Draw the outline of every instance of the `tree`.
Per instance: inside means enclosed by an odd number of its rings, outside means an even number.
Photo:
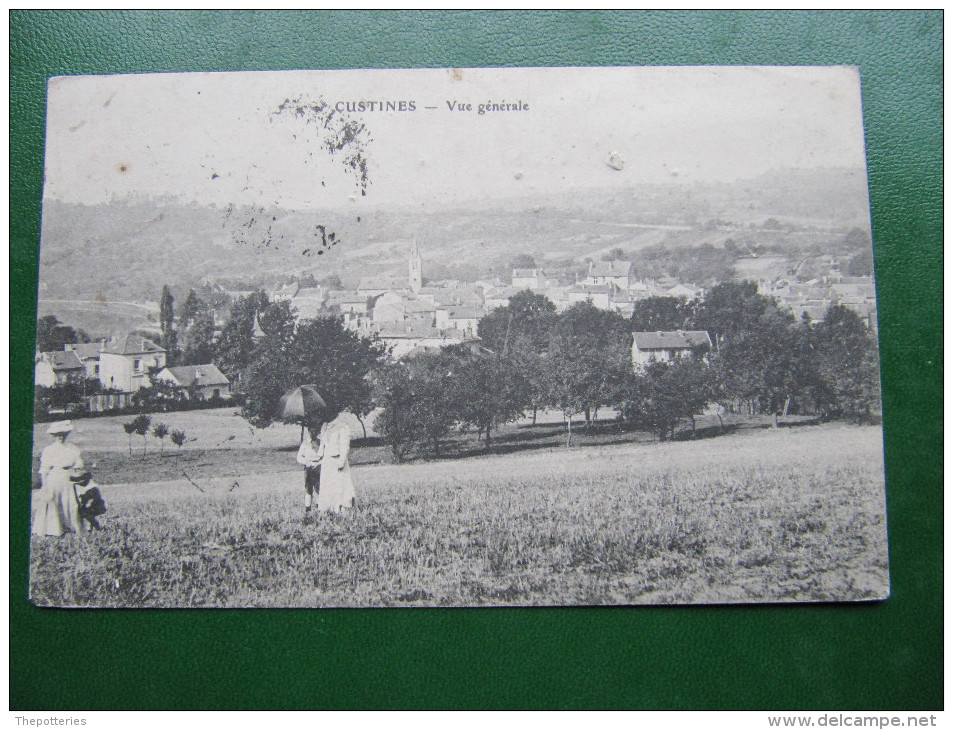
[[[129,438],[129,451],[130,457],[132,454],[132,435],[137,432],[137,425],[136,421],[133,421],[122,424],[124,429]]]
[[[143,438],[143,456],[146,452],[146,436],[149,431],[151,423],[151,417],[141,414],[132,421],[134,434],[135,433]]]
[[[518,254],[512,258],[510,265],[510,269],[532,269],[536,268],[536,263],[532,255],[526,254]]]
[[[814,328],[811,339],[815,360],[813,365],[820,378],[820,395],[817,406],[827,416],[833,415],[856,419],[863,422],[880,410],[880,381],[877,344],[874,336],[855,312],[841,305],[834,305],[828,308],[823,321]]]
[[[804,329],[798,326],[792,313],[781,309],[775,300],[757,293],[757,284],[747,281],[739,283],[725,283],[714,287],[696,309],[692,328],[707,330],[715,343],[710,359],[719,386],[719,395],[730,410],[737,410],[744,404],[751,414],[769,412],[776,415],[805,387],[805,373],[801,357]]]
[[[542,387],[546,395],[547,404],[562,411],[567,421],[567,445],[571,445],[572,417],[580,413],[586,413],[588,423],[597,408],[620,401],[622,387],[631,370],[631,336],[626,321],[617,314],[597,309],[588,302],[575,305],[558,316],[552,329],[542,368]]]
[[[392,450],[398,461],[402,461],[413,448],[419,446],[430,456],[438,455],[446,438],[456,421],[453,385],[455,378],[453,361],[440,352],[422,352],[381,368],[375,379],[377,385],[375,399],[381,410],[375,421],[375,428]]]
[[[295,387],[306,384],[314,384],[333,410],[347,410],[361,419],[372,410],[373,404],[370,374],[382,364],[388,349],[376,338],[363,336],[346,328],[340,317],[320,317],[304,321],[295,329],[293,316],[286,302],[271,307],[260,317],[264,335],[256,346],[254,360],[249,368],[246,388],[247,398],[242,414],[255,426],[264,427],[276,420],[280,396]]]
[[[556,321],[556,308],[554,303],[544,296],[527,290],[518,293],[511,297],[506,307],[497,308],[481,319],[478,325],[478,334],[487,348],[501,355],[522,373],[527,395],[521,401],[533,408],[534,424],[537,409],[545,404],[542,357],[549,345],[550,333]]]
[[[556,315],[556,305],[543,295],[525,289],[510,298],[506,307],[497,308],[482,318],[478,324],[478,335],[488,349],[501,353],[508,352],[510,345],[519,338],[527,338],[526,344],[537,352],[543,352],[548,344],[549,332],[555,321]]]
[[[160,456],[164,451],[164,440],[167,435],[169,435],[170,429],[166,424],[160,422],[153,425],[152,432],[153,436],[160,439]]]
[[[166,283],[163,287],[160,299],[160,325],[162,333],[162,346],[167,352],[167,358],[171,364],[176,361],[177,344],[176,332],[174,326],[174,300],[169,287]]]
[[[190,325],[197,315],[201,312],[207,311],[207,305],[198,295],[195,289],[190,289],[179,316],[180,326],[185,329]]]
[[[185,443],[187,436],[186,432],[179,430],[172,430],[170,437],[171,441],[177,446],[176,459],[176,467],[178,464],[178,460],[181,452],[181,448]]]
[[[872,247],[868,245],[851,257],[847,265],[846,273],[850,276],[858,277],[863,276],[872,276],[874,272],[874,260]]]
[[[339,290],[345,288],[338,274],[329,274],[323,278],[317,283],[329,290]]]
[[[450,374],[448,386],[451,391],[451,410],[457,422],[464,428],[475,428],[479,434],[485,435],[485,447],[489,449],[492,429],[521,417],[529,399],[529,387],[518,363],[501,354],[482,349],[472,349],[463,345],[447,347],[441,351],[441,359],[445,360]]]
[[[216,331],[213,314],[209,310],[197,312],[183,334],[180,364],[187,365],[207,364],[212,363],[216,355],[215,335]]]
[[[186,398],[181,388],[170,381],[162,379],[151,378],[151,385],[139,389],[133,394],[132,399],[136,407],[141,410],[165,412],[179,409],[186,405]]]
[[[381,409],[374,422],[374,427],[385,444],[389,445],[397,462],[402,463],[416,443],[421,439],[421,424],[414,399],[413,389],[414,385],[409,368],[404,362],[395,362],[381,369],[375,374],[375,401]]]
[[[70,326],[61,323],[55,315],[48,315],[37,319],[37,347],[41,352],[62,351],[66,344],[89,342],[91,338],[82,330],[77,330]]]
[[[632,331],[639,332],[666,331],[682,329],[686,329],[692,317],[694,309],[693,305],[683,299],[665,296],[663,297],[650,297],[635,303],[630,321]]]
[[[671,362],[653,362],[628,379],[622,415],[629,421],[652,432],[661,440],[674,436],[674,430],[679,421],[686,418],[691,421],[693,435],[695,431],[695,416],[702,411],[712,399],[714,386],[712,373],[703,357],[694,355],[690,357],[681,357]]]
[[[255,351],[255,341],[254,336],[258,312],[269,304],[267,295],[262,291],[256,291],[238,299],[231,304],[228,318],[223,327],[217,345],[216,364],[227,377],[241,388],[243,375],[252,362]]]

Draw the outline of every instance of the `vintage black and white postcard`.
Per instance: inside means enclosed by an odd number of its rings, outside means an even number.
[[[62,77],[49,82],[39,293],[30,595],[36,605],[106,607],[500,606],[877,600],[889,594],[877,324],[859,76],[847,67],[646,67],[309,71]]]

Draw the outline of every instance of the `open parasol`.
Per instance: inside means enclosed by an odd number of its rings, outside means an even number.
[[[310,423],[318,419],[328,408],[327,404],[314,385],[301,385],[283,395],[279,402],[278,417],[282,420],[288,422],[296,422],[304,424]]]

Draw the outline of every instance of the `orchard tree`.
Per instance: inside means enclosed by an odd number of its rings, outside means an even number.
[[[176,457],[175,461],[177,466],[182,447],[186,441],[187,437],[186,431],[178,430],[173,430],[170,435],[170,439],[177,447]]]
[[[375,427],[386,444],[390,445],[397,459],[402,461],[413,447],[421,447],[428,456],[439,456],[445,441],[457,420],[454,386],[459,377],[454,359],[439,351],[414,354],[381,369],[376,379],[377,384],[376,401],[382,410],[375,420]]]
[[[169,427],[165,424],[160,422],[153,425],[152,432],[153,436],[160,440],[160,455],[164,453],[164,438],[169,435],[170,431]]]
[[[146,436],[149,432],[151,424],[151,417],[147,415],[141,414],[132,421],[134,434],[135,433],[143,438],[143,456],[146,452]]]
[[[703,357],[695,355],[688,357],[680,357],[671,362],[653,362],[628,378],[622,415],[632,423],[653,433],[661,440],[673,437],[677,424],[684,419],[691,420],[693,436],[696,424],[695,417],[712,401],[715,386],[713,374]]]
[[[409,368],[406,363],[399,361],[379,369],[374,375],[375,401],[381,409],[374,422],[374,427],[384,443],[389,446],[397,462],[402,463],[418,441],[422,441],[422,423],[420,418],[419,407],[413,396],[415,384]]]
[[[125,431],[129,438],[128,447],[129,445],[129,455],[132,456],[132,436],[136,433],[137,429],[137,424],[135,420],[133,421],[122,424]]]
[[[736,410],[745,403],[750,413],[770,412],[775,415],[804,390],[806,374],[800,354],[803,350],[804,327],[799,327],[792,313],[781,309],[774,299],[759,294],[755,283],[747,281],[739,283],[726,283],[715,286],[696,309],[692,328],[708,330],[714,344],[710,360],[720,386],[720,395],[731,410]]]
[[[497,308],[481,319],[478,326],[478,334],[486,348],[501,355],[522,373],[528,397],[523,399],[533,410],[534,423],[538,408],[545,406],[546,396],[543,362],[542,357],[549,345],[551,331],[557,319],[555,304],[545,296],[527,290],[518,293],[511,297],[506,307]]]
[[[485,447],[489,449],[492,430],[505,423],[516,420],[521,416],[530,398],[529,384],[518,363],[500,354],[480,348],[470,348],[464,344],[445,348],[440,354],[446,362],[451,375],[449,386],[451,390],[452,411],[460,425],[465,428],[474,428],[485,437]]]
[[[590,423],[599,407],[619,402],[622,394],[622,387],[631,371],[631,333],[625,320],[616,313],[600,310],[587,302],[575,305],[558,316],[551,331],[546,354],[542,367],[542,387],[547,396],[547,404],[562,411],[567,421],[567,445],[571,445],[572,417],[583,412]]]

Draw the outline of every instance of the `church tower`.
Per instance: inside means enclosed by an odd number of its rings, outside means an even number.
[[[422,262],[419,247],[415,238],[412,244],[409,260],[409,282],[410,288],[416,295],[422,287]]]

